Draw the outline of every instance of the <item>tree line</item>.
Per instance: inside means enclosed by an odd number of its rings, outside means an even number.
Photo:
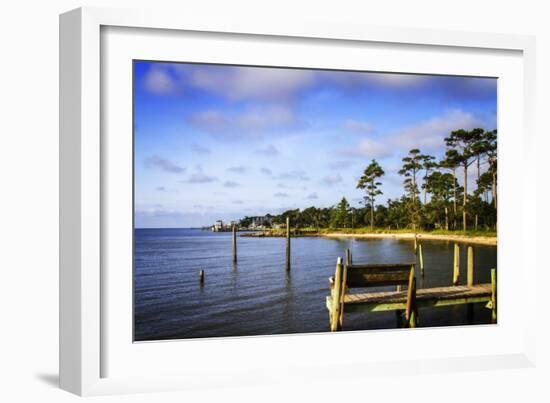
[[[452,131],[445,139],[445,155],[439,162],[436,157],[422,153],[420,149],[414,148],[402,159],[402,166],[398,173],[403,177],[403,196],[387,200],[385,204],[377,204],[383,193],[384,170],[375,159],[370,162],[355,186],[365,192],[360,208],[351,207],[345,197],[335,206],[325,208],[309,207],[302,210],[298,209],[289,210],[272,218],[273,224],[283,224],[288,216],[297,228],[356,228],[365,227],[387,229],[431,230],[435,229],[456,230],[497,229],[497,130],[487,131],[481,128],[477,128],[470,130],[463,129]],[[475,168],[476,180],[474,189],[469,189],[468,180],[472,167]],[[481,167],[486,164],[487,167],[483,173]]]

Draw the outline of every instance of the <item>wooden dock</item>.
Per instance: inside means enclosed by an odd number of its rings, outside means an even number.
[[[418,289],[416,293],[416,298],[415,302],[417,307],[439,307],[475,303],[489,303],[492,299],[492,289],[491,284],[479,284],[471,286],[455,286]],[[375,312],[395,310],[406,310],[407,291],[387,291],[385,292],[378,292],[347,294],[343,297],[344,312]],[[333,305],[332,296],[327,296],[326,301],[327,309],[331,310]]]
[[[497,315],[496,282],[496,269],[491,269],[491,283],[473,285],[474,269],[473,249],[468,247],[467,285],[458,285],[459,259],[459,249],[456,244],[453,260],[453,286],[416,289],[415,271],[416,263],[377,264],[354,264],[352,260],[351,251],[347,250],[345,264],[340,257],[337,260],[335,276],[329,278],[330,295],[326,297],[326,306],[329,312],[330,327],[332,331],[342,330],[345,313],[368,312],[396,311],[399,323],[401,323],[401,314],[405,312],[405,320],[409,327],[416,327],[418,318],[418,308],[433,308],[456,305],[467,305],[471,311],[473,303],[484,303],[492,312],[492,321],[496,322]],[[393,285],[395,290],[385,291],[363,292],[350,293],[350,289],[355,288],[384,287]],[[422,260],[421,247],[415,243],[415,253],[419,252]],[[423,276],[423,266],[420,272]]]

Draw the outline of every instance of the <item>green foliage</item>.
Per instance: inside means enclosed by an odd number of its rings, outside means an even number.
[[[335,206],[332,212],[330,223],[331,227],[338,228],[340,227],[347,228],[351,226],[350,215],[350,206],[348,202],[344,196],[341,201]]]
[[[312,206],[302,210],[298,209],[288,210],[279,215],[273,216],[273,224],[277,226],[286,223],[286,217],[290,217],[291,225],[304,233],[330,231],[341,229],[354,233],[368,232],[430,231],[440,233],[453,233],[491,235],[496,231],[497,219],[497,130],[487,131],[478,128],[471,130],[454,130],[444,140],[447,148],[443,159],[437,162],[434,156],[424,154],[418,149],[412,149],[402,160],[403,164],[398,173],[404,177],[405,194],[399,198],[387,200],[385,204],[376,205],[376,198],[382,194],[380,178],[386,174],[383,169],[374,158],[363,171],[355,188],[365,191],[363,207],[351,207],[344,196],[336,206],[324,208]],[[466,183],[469,166],[476,162],[478,176],[475,191],[468,191]],[[251,220],[247,217],[241,220],[241,225],[245,226]],[[463,222],[462,231],[457,231],[461,217]],[[482,163],[489,167],[482,173],[480,167]],[[423,198],[418,197],[422,188]]]
[[[370,206],[370,223],[372,229],[374,226],[374,209],[375,197],[384,193],[379,189],[382,183],[377,181],[378,178],[382,177],[385,173],[376,160],[373,159],[369,165],[365,169],[357,184],[356,188],[365,190],[366,194],[365,198],[365,202]]]

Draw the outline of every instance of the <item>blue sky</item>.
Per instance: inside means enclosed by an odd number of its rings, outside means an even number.
[[[382,203],[403,193],[402,178],[397,173],[408,150],[415,148],[439,158],[444,154],[443,138],[455,129],[481,127],[488,130],[496,129],[497,97],[497,79],[397,74],[149,62],[135,61],[134,66],[135,205],[136,227],[192,227],[208,225],[219,219],[230,220],[252,215],[275,214],[290,208],[323,207],[334,205],[345,195],[352,206],[358,206],[363,193],[355,188],[358,179],[372,159],[376,159],[387,173],[381,180],[384,194],[377,200]]]

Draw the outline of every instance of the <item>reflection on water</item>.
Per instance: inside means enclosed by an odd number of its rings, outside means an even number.
[[[328,293],[328,277],[334,274],[337,256],[345,257],[345,248],[352,248],[354,263],[384,263],[410,262],[415,260],[412,241],[388,239],[332,239],[309,237],[292,239],[292,268],[290,272],[285,271],[285,240],[281,238],[238,238],[238,263],[233,263],[231,234],[187,229],[136,229],[135,234],[135,341],[206,337],[258,335],[328,331],[329,327],[325,298]],[[453,242],[423,241],[425,276],[417,275],[418,288],[452,285]],[[477,303],[469,314],[466,305],[441,308],[419,309],[419,327],[490,323],[490,310]],[[396,328],[395,312],[374,313],[346,315],[344,330]],[[475,283],[490,282],[490,268],[496,268],[497,254],[495,247],[475,245]],[[460,284],[466,283],[466,249],[462,243]],[[204,286],[200,287],[199,270],[205,271]]]

